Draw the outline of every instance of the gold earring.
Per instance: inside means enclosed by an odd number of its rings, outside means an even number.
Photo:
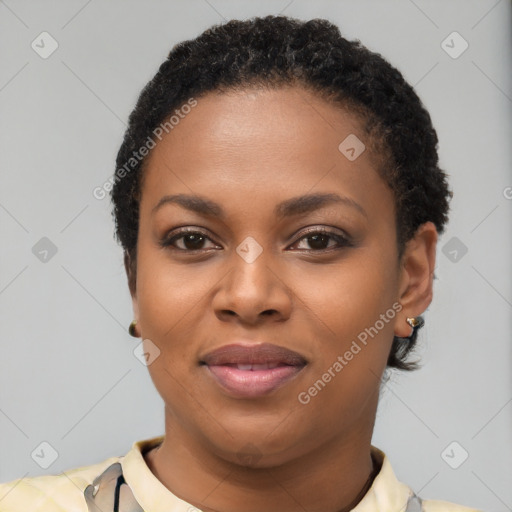
[[[138,321],[134,320],[130,323],[128,330],[129,334],[134,337],[138,337],[135,331],[135,327]]]
[[[415,331],[423,326],[425,322],[424,321],[423,317],[419,316],[415,317],[408,317],[406,320],[407,322],[413,329],[410,336],[407,338],[411,338]]]

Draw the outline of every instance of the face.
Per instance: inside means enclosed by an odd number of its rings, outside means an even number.
[[[394,336],[408,336],[411,331],[404,318],[422,313],[430,301],[429,282],[410,291],[411,283],[424,283],[433,269],[432,245],[414,244],[408,254],[417,256],[415,265],[400,266],[397,257],[394,201],[392,192],[376,172],[376,158],[356,116],[330,104],[302,88],[291,87],[268,91],[251,89],[205,95],[154,148],[148,158],[142,188],[137,254],[136,287],[132,294],[136,325],[150,355],[149,373],[166,406],[166,422],[212,452],[233,461],[248,445],[259,454],[259,464],[273,464],[296,458],[329,443],[349,443],[372,433],[380,381]],[[203,362],[206,354],[227,344],[255,345],[263,341],[298,353],[307,364],[296,367],[274,385],[249,395],[228,389]],[[339,146],[349,136],[356,137],[367,147],[360,155],[350,149],[341,152]],[[166,195],[190,199],[186,202],[165,200]]]

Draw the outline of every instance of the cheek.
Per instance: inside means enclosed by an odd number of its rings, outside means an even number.
[[[208,289],[208,284],[201,277],[203,273],[190,271],[172,264],[163,251],[141,246],[139,252],[139,263],[137,271],[137,295],[142,338],[151,340],[158,349],[158,356],[148,366],[148,371],[156,389],[166,404],[173,404],[173,408],[193,409],[195,402],[189,403],[190,384],[188,378],[196,362],[189,350],[195,346],[191,342],[198,333],[192,328],[201,322],[202,310]]]
[[[330,269],[327,276],[323,276],[324,268],[308,275],[309,286],[303,288],[304,293],[309,292],[304,302],[311,308],[310,321],[315,323],[317,336],[315,358],[308,381],[302,391],[312,398],[312,407],[320,415],[326,410],[340,421],[346,421],[347,413],[352,419],[358,416],[375,397],[375,392],[379,389],[380,376],[386,365],[393,337],[395,311],[392,307],[394,300],[393,290],[394,276],[389,262],[375,256],[373,251],[359,250],[355,258],[348,258]]]
[[[137,295],[141,320],[141,327],[144,337],[153,337],[163,343],[175,339],[178,332],[182,332],[185,325],[193,324],[197,319],[198,313],[204,306],[210,289],[214,282],[210,273],[203,272],[198,266],[173,264],[166,254],[164,249],[146,249],[141,246],[139,264],[137,276]]]
[[[385,367],[393,338],[393,328],[396,312],[393,308],[393,274],[384,263],[375,264],[375,258],[365,258],[362,254],[353,262],[346,262],[330,269],[326,278],[321,275],[324,270],[320,270],[308,275],[309,286],[305,286],[299,293],[310,310],[307,314],[311,323],[316,327],[315,353],[310,375],[300,391],[310,398],[309,406],[318,416],[335,418],[339,425],[356,421],[373,401],[379,388],[380,376]]]
[[[395,277],[389,264],[372,256],[369,250],[358,250],[354,255],[332,266],[311,268],[306,277],[302,276],[295,288],[298,295],[311,313],[311,320],[317,324],[318,334],[330,341],[327,345],[340,350],[363,332],[378,323],[377,327],[386,337],[393,328],[391,321],[395,313],[393,309],[386,315],[392,306],[394,300],[394,287]],[[388,322],[379,321],[382,313]]]

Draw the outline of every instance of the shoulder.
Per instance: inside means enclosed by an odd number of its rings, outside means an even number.
[[[0,484],[0,512],[84,512],[88,510],[84,496],[84,489],[100,474],[113,463],[121,461],[123,457],[111,457],[101,462],[87,466],[83,466],[64,471],[57,475],[48,475],[20,478]]]
[[[367,496],[361,503],[361,507],[354,510],[354,512],[372,512],[375,510],[400,510],[403,512],[482,512],[482,511],[471,507],[460,505],[447,501],[428,499],[424,498],[421,492],[417,494],[406,484],[397,478],[391,466],[390,461],[384,452],[378,448],[372,445],[371,449],[373,458],[380,464],[380,470]]]
[[[437,500],[422,500],[423,508],[423,512],[483,512],[477,509],[449,502]]]

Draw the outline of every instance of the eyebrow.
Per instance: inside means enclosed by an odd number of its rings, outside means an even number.
[[[367,213],[362,206],[351,198],[333,193],[315,193],[300,196],[288,199],[276,205],[274,209],[274,215],[280,219],[297,215],[308,213],[332,204],[343,204],[356,210],[368,219]],[[163,196],[150,212],[153,216],[160,208],[166,204],[177,204],[186,209],[205,216],[210,216],[217,217],[224,220],[227,214],[219,204],[205,198],[195,195],[179,194]]]

